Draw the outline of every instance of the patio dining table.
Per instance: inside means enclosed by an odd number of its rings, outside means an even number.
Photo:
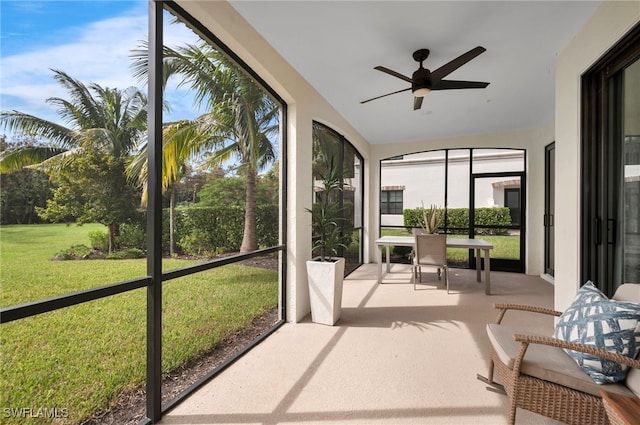
[[[476,249],[476,260],[477,281],[481,283],[481,251],[484,251],[485,279],[485,294],[490,295],[490,250],[493,249],[493,245],[481,239],[459,238],[447,237],[447,248],[461,248]],[[383,279],[382,262],[382,247],[386,248],[386,273],[390,273],[390,246],[405,246],[415,248],[415,236],[383,236],[375,241],[377,249],[378,273],[378,284],[381,284]]]

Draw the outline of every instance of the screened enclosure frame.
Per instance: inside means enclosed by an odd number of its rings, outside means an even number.
[[[341,236],[344,236],[345,232],[349,231],[353,233],[357,231],[358,237],[358,257],[357,262],[351,262],[346,258],[345,273],[345,277],[363,264],[363,257],[364,247],[363,243],[364,215],[364,158],[353,144],[344,136],[327,125],[314,120],[311,126],[320,128],[335,139],[337,151],[336,153],[339,166],[338,173],[341,177],[341,185],[338,202],[339,204],[338,208],[341,212],[341,218],[338,223]],[[360,186],[361,196],[357,200],[354,191],[353,207],[354,223],[357,215],[360,217],[360,225],[349,228],[344,224],[348,221],[348,217],[345,217],[345,171],[345,153],[346,149],[350,149],[353,153],[353,157],[358,159],[360,168],[360,174],[356,183]],[[339,246],[337,254],[339,257],[347,257],[344,247]],[[315,145],[313,155],[315,161]],[[357,179],[354,171],[353,179]],[[314,189],[314,185],[312,181],[312,192]]]
[[[0,325],[15,321],[147,287],[146,388],[146,417],[138,423],[145,424],[155,423],[168,411],[272,333],[286,321],[286,309],[282,297],[286,292],[286,204],[287,200],[286,191],[287,166],[286,155],[286,103],[264,80],[205,27],[172,1],[149,0],[148,22],[149,46],[148,90],[148,157],[147,276],[63,295],[7,307],[0,309]],[[163,13],[165,9],[182,20],[208,42],[234,62],[245,72],[249,74],[280,108],[280,232],[278,245],[247,253],[234,255],[162,273],[162,104],[163,98],[162,81],[163,59]],[[163,283],[181,277],[190,275],[267,254],[279,254],[279,320],[259,337],[197,381],[163,406],[161,399],[162,387],[162,293]]]
[[[389,225],[383,224],[383,215],[381,205],[383,188],[388,186],[383,186],[383,165],[384,161],[405,160],[407,155],[426,153],[442,153],[443,168],[442,172],[443,184],[442,196],[443,208],[447,212],[444,216],[443,225],[440,231],[447,234],[464,232],[470,238],[475,238],[476,229],[503,229],[516,230],[520,232],[520,241],[518,251],[519,259],[515,260],[491,258],[491,268],[497,270],[523,273],[525,269],[526,243],[526,224],[527,150],[522,148],[488,147],[460,147],[454,148],[433,149],[424,151],[401,154],[380,160],[379,173],[379,199],[378,212],[379,234],[382,234],[382,228],[405,228],[405,225]],[[475,186],[475,179],[490,178],[506,178],[509,177],[516,177],[520,179],[520,198],[519,225],[503,226],[495,226],[476,223],[475,216],[476,195],[474,190]],[[449,211],[450,191],[449,182],[451,178],[450,163],[459,161],[458,158],[450,156],[450,152],[459,152],[468,151],[468,179],[467,186],[468,194],[467,206],[469,210],[469,227],[455,227],[450,224],[448,209]],[[492,150],[522,152],[522,169],[518,171],[485,172],[474,169],[474,154],[485,150],[490,151]],[[476,260],[474,250],[470,250],[466,262],[466,267],[475,268]],[[408,208],[407,201],[403,199],[404,204],[403,208]],[[394,186],[403,182],[389,182]],[[425,205],[426,209],[430,205]]]

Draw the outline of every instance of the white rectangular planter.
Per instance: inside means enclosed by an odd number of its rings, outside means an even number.
[[[307,261],[307,270],[311,309],[312,318],[312,322],[333,326],[340,317],[341,309],[343,283],[345,262],[345,258],[332,258],[331,261],[321,262],[315,259]]]

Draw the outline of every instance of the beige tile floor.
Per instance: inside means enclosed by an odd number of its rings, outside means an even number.
[[[167,414],[160,424],[493,424],[505,424],[507,419],[507,400],[505,396],[486,390],[486,386],[475,378],[478,372],[486,375],[488,351],[485,324],[497,318],[492,303],[524,303],[553,307],[553,286],[538,277],[498,272],[492,272],[492,296],[484,295],[484,285],[475,282],[475,271],[452,269],[450,278],[452,293],[448,295],[434,273],[425,273],[423,280],[427,282],[414,292],[408,266],[394,265],[383,286],[376,283],[376,264],[369,264],[360,268],[345,280],[341,320],[333,327],[311,323],[310,318],[298,324],[286,324],[206,385]],[[551,319],[514,312],[505,319],[515,326],[551,333],[553,323]],[[558,422],[518,409],[517,424],[555,424]]]

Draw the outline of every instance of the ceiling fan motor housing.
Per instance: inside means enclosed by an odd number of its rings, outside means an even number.
[[[413,73],[412,78],[413,82],[412,83],[412,93],[414,93],[420,89],[431,89],[432,87],[431,73],[429,69],[422,68],[421,66],[418,70]]]

